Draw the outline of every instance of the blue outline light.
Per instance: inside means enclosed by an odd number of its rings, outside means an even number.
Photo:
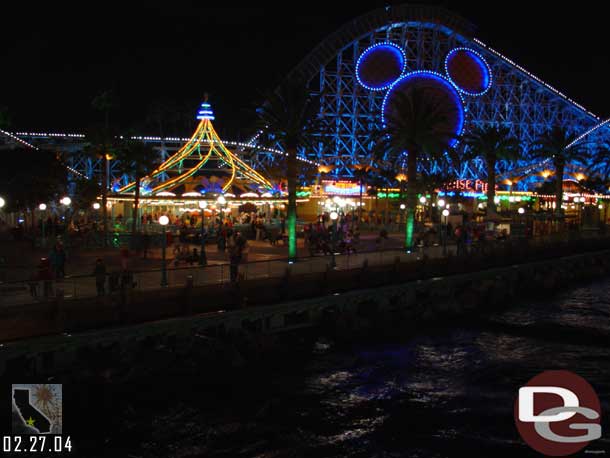
[[[211,120],[211,121],[215,120],[214,114],[212,110],[211,105],[207,102],[203,102],[201,105],[200,109],[197,114],[196,119],[201,120]]]
[[[458,109],[458,125],[453,127],[457,136],[463,132],[465,121],[465,113],[464,100],[453,84],[446,78],[442,74],[432,71],[419,70],[419,71],[410,72],[395,81],[391,86],[384,97],[381,109],[381,116],[383,127],[386,128],[385,112],[388,99],[395,87],[407,80],[419,76],[438,81],[446,87],[454,98],[454,101]],[[452,139],[449,146],[453,148],[459,143],[459,139]]]
[[[387,89],[398,79],[403,75],[406,68],[407,57],[403,49],[397,45],[391,42],[382,42],[371,46],[361,53],[356,64],[355,72],[358,83],[365,88],[372,91],[381,91]],[[401,69],[400,73],[397,78],[387,82],[380,86],[368,86],[360,77],[360,66],[364,58],[365,58],[380,47],[388,48],[392,49],[399,58]]]
[[[451,50],[446,57],[444,65],[447,78],[457,90],[469,96],[475,97],[484,95],[492,86],[493,82],[493,75],[490,66],[482,55],[474,49],[463,47],[459,47]],[[451,77],[448,68],[448,61],[454,54],[462,51],[467,52],[471,54],[474,60],[479,66],[484,76],[483,86],[486,88],[480,92],[470,92],[461,88]]]

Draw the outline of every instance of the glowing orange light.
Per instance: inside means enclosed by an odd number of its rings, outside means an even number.
[[[541,172],[541,176],[545,179],[546,179],[553,174],[552,173],[550,170],[545,170]]]
[[[319,173],[330,173],[334,168],[334,166],[330,165],[320,165],[318,168]]]

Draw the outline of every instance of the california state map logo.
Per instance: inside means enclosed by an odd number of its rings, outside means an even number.
[[[24,434],[62,434],[62,384],[12,384],[12,411],[13,415],[12,428],[12,432],[17,435]]]

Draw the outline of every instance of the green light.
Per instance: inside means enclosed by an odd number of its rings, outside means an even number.
[[[297,191],[296,194],[297,197],[309,197],[311,194],[311,192],[309,191]]]
[[[387,194],[384,192],[379,192],[377,195],[378,198],[383,199],[385,198],[396,199],[400,198],[400,194],[398,193],[391,193]]]
[[[405,247],[408,251],[412,248],[413,244],[414,222],[414,218],[415,214],[412,208],[408,208],[406,214],[406,220],[405,243]]]
[[[295,261],[297,254],[297,249],[296,226],[296,208],[292,208],[289,204],[287,222],[286,220],[288,231],[289,255],[289,261]]]

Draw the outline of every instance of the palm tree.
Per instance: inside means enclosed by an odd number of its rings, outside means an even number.
[[[107,246],[108,223],[107,206],[108,184],[108,160],[114,140],[110,123],[110,114],[112,110],[116,108],[118,104],[116,98],[111,90],[107,90],[94,98],[91,103],[93,108],[97,111],[102,112],[104,116],[104,122],[102,126],[88,133],[86,140],[86,150],[89,154],[101,159],[102,191],[103,245]]]
[[[534,158],[551,159],[555,172],[556,182],[555,197],[556,214],[562,215],[563,193],[563,178],[565,169],[567,165],[576,162],[585,163],[588,157],[585,143],[576,142],[578,135],[570,132],[562,126],[557,125],[534,141],[532,155]]]
[[[371,177],[371,171],[373,170],[373,166],[361,163],[352,166],[353,172],[353,176],[358,180],[359,186],[359,196],[358,219],[358,226],[359,228],[362,221],[363,192],[363,188],[370,181]]]
[[[266,103],[257,110],[258,118],[257,127],[261,133],[259,140],[262,146],[275,146],[279,144],[283,147],[286,158],[286,173],[288,192],[287,224],[288,234],[289,262],[293,262],[296,258],[297,252],[296,224],[297,220],[296,207],[297,175],[297,151],[301,148],[311,148],[313,141],[313,135],[319,131],[320,97],[311,94],[304,85],[293,81],[285,81],[276,91],[268,95]]]
[[[137,228],[138,212],[139,208],[141,179],[150,172],[155,169],[159,162],[159,156],[151,145],[141,141],[136,140],[132,140],[127,137],[128,139],[120,143],[116,153],[116,158],[119,162],[121,172],[134,177],[135,184],[134,191],[135,189],[134,202],[132,216],[132,238],[136,236]]]
[[[85,136],[85,144],[82,152],[84,156],[94,160],[100,160],[100,187],[102,199],[102,215],[103,245],[107,247],[108,231],[107,199],[108,193],[108,160],[113,155],[115,147],[115,139],[110,130],[101,125],[96,125],[87,129]]]
[[[396,172],[393,167],[389,166],[382,167],[378,170],[378,174],[382,179],[384,184],[385,196],[384,225],[389,224],[390,222],[389,214],[390,212],[390,202],[389,189],[395,184],[396,180]]]
[[[406,154],[407,172],[407,180],[405,246],[408,251],[412,248],[414,235],[414,224],[417,190],[417,170],[418,162],[425,157],[440,160],[444,160],[444,152],[450,150],[451,141],[456,136],[444,130],[447,120],[445,112],[445,107],[433,98],[427,97],[425,89],[413,88],[406,93],[397,93],[392,105],[393,113],[388,117],[386,126],[380,133],[377,143],[376,152],[379,158],[392,158],[397,166]]]
[[[599,184],[604,183],[610,183],[610,145],[601,145],[595,152],[590,162],[591,164],[588,168],[588,175],[595,175]],[[600,193],[604,193],[608,191],[608,187],[601,184]]]
[[[503,127],[497,127],[487,126],[485,127],[478,127],[465,137],[465,142],[469,149],[470,156],[481,158],[485,163],[487,171],[487,218],[492,217],[496,212],[495,196],[496,178],[496,166],[498,162],[503,160],[510,161],[517,160],[520,156],[520,148],[518,140],[514,137],[510,135],[510,129]]]

